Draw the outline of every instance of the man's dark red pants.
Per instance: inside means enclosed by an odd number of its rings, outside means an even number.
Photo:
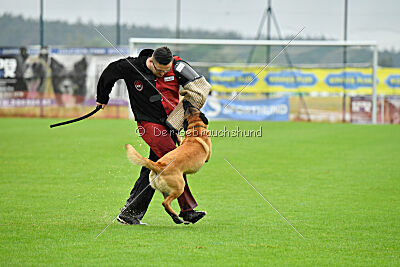
[[[143,139],[150,147],[150,152],[149,159],[156,161],[164,155],[176,148],[176,144],[171,137],[169,129],[162,125],[145,121],[137,122],[138,126],[138,132]],[[146,212],[155,191],[149,184],[149,176],[150,170],[144,167],[141,168],[140,175],[131,191],[129,199],[126,201],[129,203],[134,200],[129,206],[129,210],[139,219],[142,219]],[[196,201],[191,193],[187,183],[186,177],[184,177],[186,183],[183,194],[177,199],[182,212],[185,211],[193,210],[197,205]]]

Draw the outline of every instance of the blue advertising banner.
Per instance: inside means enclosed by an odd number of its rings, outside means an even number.
[[[202,110],[209,119],[232,120],[239,120],[260,121],[264,120],[279,121],[289,121],[289,98],[287,97],[257,100],[235,100],[226,107],[230,100],[220,99],[213,96],[209,96]]]

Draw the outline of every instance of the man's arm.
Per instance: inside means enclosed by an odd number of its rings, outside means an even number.
[[[187,100],[199,109],[203,106],[210,91],[211,86],[204,77],[199,75],[189,64],[184,61],[177,61],[174,66],[174,72],[183,88],[179,94],[185,97],[183,99]],[[167,119],[166,122],[169,128],[179,131],[183,127],[184,113],[182,102],[180,102],[170,114]]]
[[[178,60],[174,65],[174,72],[178,78],[179,84],[183,86],[184,87],[189,83],[201,77],[188,63],[182,60]]]
[[[124,77],[124,71],[128,64],[129,65],[128,59],[120,59],[120,60],[110,63],[102,73],[99,79],[97,86],[97,100],[96,98],[97,105],[102,105],[103,110],[109,100],[109,96],[116,81]]]
[[[198,74],[186,61],[180,60],[175,63],[174,68],[174,72],[178,78],[179,84],[183,86],[183,88],[180,92],[180,95],[184,96],[184,98],[192,103],[195,107],[200,108],[203,106],[210,91],[211,86],[204,77]]]

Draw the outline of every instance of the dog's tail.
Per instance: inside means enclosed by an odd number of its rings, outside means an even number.
[[[159,173],[162,171],[162,167],[158,164],[155,162],[151,160],[144,157],[137,152],[132,145],[128,144],[126,144],[125,147],[127,152],[127,156],[128,158],[133,164],[142,166],[146,167],[151,170],[157,173]]]

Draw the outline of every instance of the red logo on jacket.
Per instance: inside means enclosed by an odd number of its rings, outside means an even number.
[[[142,91],[143,89],[143,84],[140,80],[136,80],[134,83],[135,88],[139,91]]]

